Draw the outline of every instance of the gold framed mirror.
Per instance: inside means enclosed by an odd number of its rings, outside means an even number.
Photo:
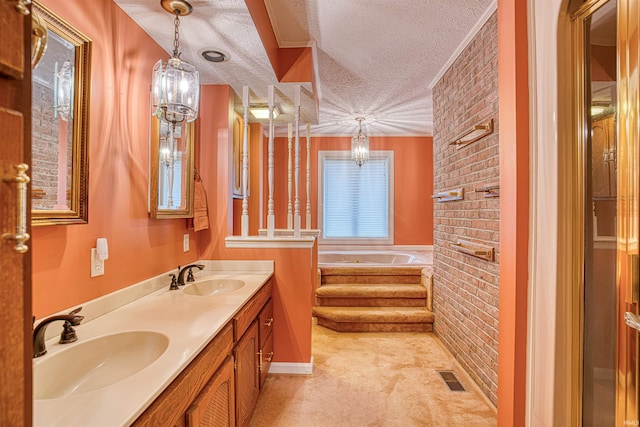
[[[34,0],[33,6],[32,63],[33,70],[32,75],[32,225],[46,225],[88,223],[88,156],[89,144],[88,137],[91,59],[92,41],[42,4]]]
[[[149,210],[152,218],[160,219],[181,218],[193,218],[194,166],[194,124],[185,121],[173,124],[152,116],[151,121],[150,163]]]

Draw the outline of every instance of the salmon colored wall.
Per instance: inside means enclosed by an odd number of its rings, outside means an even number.
[[[242,204],[243,200],[238,198],[234,198],[232,202],[233,202],[233,235],[237,236],[241,235],[241,222]]]
[[[244,249],[224,249],[220,259],[241,260],[273,260],[275,265],[274,276],[274,288],[272,297],[274,312],[274,362],[303,363],[309,363],[312,355],[311,342],[311,328],[312,310],[316,280],[317,260],[317,246],[313,249],[282,249],[266,248]],[[211,259],[207,254],[202,254],[201,259]]]
[[[529,189],[529,103],[528,80],[527,2],[516,0],[500,0],[498,4],[498,50],[500,153],[500,266],[498,376],[498,426],[525,426],[528,284]]]
[[[229,86],[223,85],[209,85],[201,87],[199,116],[213,119],[199,121],[196,127],[199,144],[195,159],[207,193],[209,221],[209,229],[198,232],[197,237],[198,251],[201,259],[221,259],[225,245],[224,238],[233,234],[233,206],[231,186],[231,138],[233,102],[233,92]]]
[[[313,287],[316,281],[317,259],[317,246],[309,249],[278,249],[270,248],[248,249],[226,249],[225,237],[233,233],[233,203],[230,183],[231,173],[231,157],[229,131],[234,95],[228,86],[202,86],[200,113],[203,117],[214,117],[214,119],[199,122],[197,133],[201,142],[198,152],[198,167],[206,188],[209,210],[210,229],[197,232],[197,245],[200,259],[259,260],[275,260],[275,277],[273,298],[274,308],[274,362],[309,363],[311,358],[311,311],[313,296]],[[257,134],[260,139],[260,132],[251,132]]]
[[[93,41],[89,135],[90,152],[89,181],[89,223],[84,225],[33,227],[33,314],[39,318],[125,287],[197,259],[196,250],[182,253],[182,235],[187,232],[184,220],[150,220],[147,213],[148,151],[150,112],[148,101],[152,66],[159,59],[168,59],[168,54],[160,47],[110,0],[42,0],[43,4],[53,10]],[[107,237],[109,245],[109,259],[105,261],[105,275],[90,279],[90,249],[95,246],[97,237]]]
[[[433,202],[431,198],[433,191],[433,144],[432,137],[378,137],[370,136],[370,150],[394,150],[394,156],[395,194],[394,245],[433,245]],[[286,228],[287,222],[288,189],[287,170],[288,138],[275,138],[274,145],[275,168],[274,189],[274,198],[276,221],[276,228]],[[328,137],[311,135],[311,198],[312,220],[311,228],[318,228],[317,220],[318,200],[318,150],[350,150],[352,137]],[[300,198],[301,226],[305,228],[306,203],[306,138],[300,138],[301,154],[300,159]],[[263,176],[266,183],[267,175],[267,160],[265,155]],[[265,187],[264,202],[266,207],[269,188]],[[267,144],[265,140],[263,150],[267,152]],[[292,197],[295,198],[295,184]],[[266,211],[264,215],[266,225]]]

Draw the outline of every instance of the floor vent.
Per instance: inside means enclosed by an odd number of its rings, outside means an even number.
[[[458,379],[453,371],[437,371],[445,382],[451,391],[466,391],[465,389]]]

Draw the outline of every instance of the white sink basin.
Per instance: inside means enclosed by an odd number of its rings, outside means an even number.
[[[34,399],[55,399],[92,391],[113,384],[138,372],[152,363],[162,355],[167,348],[169,343],[168,337],[159,333],[147,331],[132,331],[107,335],[86,341],[68,344],[68,348],[53,355],[34,360]]]
[[[231,292],[241,288],[245,285],[245,281],[234,279],[209,279],[191,284],[185,287],[182,292],[186,294],[200,296],[209,296],[218,294]]]

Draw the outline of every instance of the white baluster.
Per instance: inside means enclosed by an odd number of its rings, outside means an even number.
[[[268,155],[268,188],[267,221],[267,235],[269,238],[273,238],[275,234],[274,230],[275,228],[274,202],[273,196],[274,186],[274,126],[273,121],[274,99],[274,85],[269,85],[268,90],[269,126]]]
[[[311,227],[311,203],[310,199],[311,193],[311,174],[310,170],[311,158],[311,135],[310,124],[306,122],[306,217],[305,228],[310,231]]]
[[[249,233],[248,191],[248,174],[249,170],[248,157],[248,150],[249,144],[248,140],[249,126],[249,87],[244,85],[243,90],[244,132],[243,137],[242,171],[242,193],[243,199],[242,203],[241,226],[241,236],[246,237]]]
[[[300,228],[301,222],[299,189],[300,173],[300,144],[299,131],[300,109],[300,95],[301,87],[297,85],[294,98],[295,106],[295,160],[294,164],[295,172],[295,188],[294,211],[294,237],[300,237]]]
[[[292,125],[290,122],[288,125],[288,194],[287,227],[289,230],[293,229],[293,224],[292,201]]]

